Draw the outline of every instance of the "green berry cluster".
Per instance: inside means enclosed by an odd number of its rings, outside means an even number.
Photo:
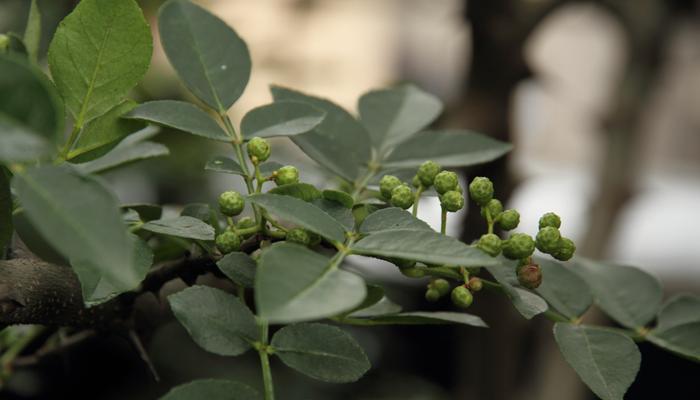
[[[217,236],[215,240],[215,243],[217,247],[223,254],[227,254],[239,250],[241,245],[242,240],[239,234],[232,230],[227,230]]]
[[[271,153],[271,148],[269,143],[266,139],[258,137],[253,137],[247,144],[247,149],[249,157],[254,164],[266,161],[269,157]]]
[[[561,224],[561,220],[559,216],[553,213],[546,213],[539,219],[539,230],[536,236],[536,247],[540,251],[551,255],[558,260],[562,261],[566,261],[572,258],[575,252],[576,247],[572,240],[562,236],[559,230]]]
[[[442,297],[448,294],[450,290],[450,285],[448,281],[442,278],[433,280],[428,284],[426,294],[425,292],[425,297],[427,301],[434,302],[438,300]]]
[[[481,206],[481,215],[484,217],[491,228],[495,225],[506,231],[514,230],[519,225],[520,219],[520,215],[517,210],[511,209],[504,210],[501,201],[493,197],[494,195],[494,189],[493,184],[488,177],[475,177],[469,185],[469,192],[470,196],[477,204]]]

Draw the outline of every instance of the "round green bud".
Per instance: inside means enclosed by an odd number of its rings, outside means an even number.
[[[456,212],[460,210],[464,207],[464,198],[462,194],[457,191],[451,190],[443,194],[440,198],[442,207],[446,210],[450,212]]]
[[[450,290],[450,285],[448,281],[444,279],[440,278],[436,279],[429,284],[429,288],[433,289],[437,291],[438,291],[439,295],[442,296],[446,295]]]
[[[561,235],[558,229],[550,226],[545,226],[539,230],[536,236],[536,245],[537,249],[545,253],[551,254],[557,250],[558,250],[561,237]]]
[[[474,292],[476,292],[480,291],[483,287],[483,283],[481,279],[477,277],[473,277],[469,279],[468,284],[470,290]]]
[[[502,249],[504,257],[514,260],[517,260],[529,257],[533,254],[535,247],[535,243],[531,236],[523,233],[514,233],[507,240],[503,242]]]
[[[383,198],[387,200],[391,199],[393,189],[401,185],[402,183],[400,179],[395,176],[391,175],[384,175],[381,179],[379,185],[381,194]]]
[[[412,186],[416,188],[420,187],[422,184],[418,176],[417,175],[414,175],[413,179],[412,177]]]
[[[551,255],[558,260],[563,261],[567,261],[572,258],[575,252],[576,247],[573,241],[562,236],[558,244],[558,247]]]
[[[247,146],[247,150],[250,157],[252,161],[254,156],[257,160],[257,162],[262,162],[266,161],[269,157],[271,153],[271,149],[269,143],[266,139],[258,137],[254,137],[248,142]]]
[[[429,187],[433,185],[434,180],[436,176],[442,169],[440,165],[433,161],[426,161],[421,164],[418,170],[417,175],[420,181],[424,187]]]
[[[299,172],[297,168],[293,166],[288,165],[280,168],[275,172],[274,176],[274,180],[277,185],[284,185],[298,183],[299,181]]]
[[[479,205],[484,206],[493,198],[494,192],[494,188],[492,183],[489,178],[483,177],[475,177],[469,185],[469,194],[472,199]]]
[[[503,210],[503,206],[500,200],[496,199],[491,199],[486,205],[481,207],[481,213],[482,217],[486,218],[486,211],[488,211],[492,219],[495,220]]]
[[[493,257],[496,257],[501,251],[502,244],[502,240],[495,234],[483,234],[477,243],[477,247],[483,251]]]
[[[215,243],[217,247],[223,254],[227,254],[239,250],[241,243],[241,239],[239,235],[233,231],[227,230],[216,237]]]
[[[498,222],[499,226],[504,230],[508,231],[516,228],[519,224],[520,220],[519,212],[513,209],[509,209],[502,212],[499,217]]]
[[[539,221],[539,229],[546,227],[553,227],[558,229],[561,225],[561,221],[560,217],[556,214],[552,212],[547,213],[543,214]]]
[[[288,231],[285,239],[287,242],[300,244],[301,245],[306,246],[310,244],[310,238],[306,230],[299,228],[295,228]]]
[[[392,190],[391,195],[390,201],[393,206],[398,207],[403,209],[407,209],[413,205],[414,199],[414,194],[412,190],[407,184],[402,184],[397,186]]]
[[[400,272],[404,275],[411,278],[419,278],[425,276],[425,272],[423,268],[415,267],[411,267],[409,268],[402,268],[401,267]]]
[[[455,190],[459,187],[459,182],[458,177],[456,173],[452,171],[442,171],[436,175],[433,183],[436,191],[440,194]]]
[[[452,290],[451,295],[451,299],[453,303],[458,307],[466,309],[471,305],[473,301],[473,297],[471,292],[464,286],[457,286]]]
[[[430,288],[426,291],[425,295],[425,299],[430,302],[435,302],[439,300],[441,296],[439,291],[435,289]]]
[[[516,271],[519,283],[524,287],[530,289],[535,289],[541,285],[542,279],[542,272],[540,266],[536,264],[532,263],[527,264],[518,266]]]
[[[245,200],[243,196],[239,193],[235,191],[226,191],[220,195],[218,200],[219,206],[221,213],[227,216],[234,216],[239,215],[243,211],[245,204]]]

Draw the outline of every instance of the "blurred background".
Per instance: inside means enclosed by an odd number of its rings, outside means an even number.
[[[237,122],[247,110],[272,101],[267,86],[275,83],[329,98],[354,112],[357,98],[365,91],[409,80],[442,98],[447,109],[435,127],[471,129],[515,143],[515,150],[505,159],[463,172],[465,180],[476,175],[490,176],[496,183],[497,196],[522,213],[521,231],[535,232],[540,214],[555,210],[564,219],[563,234],[578,243],[579,254],[639,266],[660,278],[669,296],[682,291],[700,292],[700,248],[697,236],[700,214],[700,2],[691,0],[617,0],[595,1],[537,0],[202,0],[197,2],[233,26],[250,46],[254,69],[246,92],[229,113]],[[594,398],[559,354],[551,334],[551,323],[543,318],[525,322],[505,299],[486,294],[478,296],[471,312],[482,316],[492,329],[441,327],[380,327],[349,330],[366,348],[374,367],[366,378],[352,385],[324,385],[273,364],[280,399],[585,399]],[[67,353],[44,360],[38,367],[19,369],[1,399],[85,398],[100,399],[153,399],[179,383],[199,377],[230,377],[253,383],[259,382],[257,360],[251,355],[233,359],[214,356],[200,351],[176,322],[164,321],[147,338],[147,350],[163,380],[157,384],[126,340],[108,335],[91,340]],[[237,187],[237,179],[202,171],[207,160],[228,150],[181,133],[165,130],[155,139],[171,147],[171,156],[124,168],[106,175],[124,203],[153,202],[177,205],[192,202],[211,202],[222,190]],[[700,399],[700,366],[641,343],[642,369],[626,397],[630,399]],[[150,72],[132,95],[139,100],[180,98],[195,101],[178,81],[158,42],[154,15],[161,1],[140,1],[153,27],[155,50]],[[423,299],[424,285],[406,281],[390,264],[366,264],[351,259],[373,279],[390,285],[389,296],[407,309],[446,308],[449,304],[427,305]],[[304,181],[332,183],[287,139],[274,139],[274,159],[302,167]],[[29,0],[0,0],[0,32],[24,30]],[[76,0],[38,0],[43,14],[44,50],[58,22],[74,7]],[[464,212],[451,220],[450,231],[471,242],[483,229],[477,213]],[[420,216],[439,224],[438,205],[427,199]],[[595,310],[589,311],[586,320],[614,324]]]

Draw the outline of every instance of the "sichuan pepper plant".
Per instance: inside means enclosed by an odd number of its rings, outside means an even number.
[[[553,212],[542,215],[537,232],[517,232],[519,211],[503,208],[488,177],[476,177],[464,188],[453,169],[488,162],[509,152],[511,145],[465,130],[425,130],[443,110],[440,100],[410,84],[368,92],[359,99],[359,118],[328,100],[273,85],[273,102],[248,111],[237,128],[227,114],[246,87],[252,66],[247,46],[232,28],[202,8],[184,0],[168,1],[157,16],[160,39],[172,66],[198,103],[164,100],[138,104],[127,96],[149,67],[152,49],[152,33],[134,0],[83,0],[56,30],[48,51],[49,78],[37,65],[40,12],[33,1],[25,34],[0,35],[0,243],[5,261],[0,261],[0,325],[7,326],[0,335],[1,383],[10,378],[14,367],[32,347],[50,353],[59,334],[75,342],[95,330],[126,332],[141,349],[133,315],[135,299],[146,293],[158,293],[167,281],[182,277],[189,287],[166,297],[173,314],[199,346],[212,353],[233,357],[252,350],[259,355],[262,381],[200,380],[174,388],[162,399],[273,399],[275,391],[269,360],[276,357],[289,367],[318,380],[341,383],[359,380],[370,368],[368,357],[342,325],[462,324],[468,330],[488,327],[482,318],[465,312],[484,289],[503,293],[526,320],[539,315],[554,321],[554,337],[565,359],[594,393],[604,399],[621,399],[639,370],[640,355],[635,342],[646,341],[690,359],[700,360],[700,298],[686,294],[671,299],[663,305],[659,281],[639,269],[574,257],[575,243],[560,234],[561,219]],[[148,140],[159,131],[153,126],[163,126],[222,143],[231,156],[214,158],[203,168],[210,173],[224,173],[245,183],[245,192],[230,190],[220,194],[216,208],[201,204],[184,205],[177,214],[152,204],[120,204],[99,174],[128,163],[168,154],[167,147]],[[425,301],[441,303],[445,312],[406,311],[386,297],[382,288],[343,268],[349,255],[377,258],[393,264],[403,275],[426,282]],[[287,137],[339,183],[322,189],[304,181],[305,171],[275,162],[271,137]],[[488,229],[476,243],[464,243],[445,234],[446,218],[469,205],[482,214]],[[421,220],[420,198],[438,195],[441,205],[441,229],[438,233]],[[594,302],[621,327],[613,328],[582,324],[582,317]],[[228,282],[229,291],[195,284],[197,276],[209,272]]]

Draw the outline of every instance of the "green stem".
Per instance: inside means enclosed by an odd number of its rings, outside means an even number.
[[[424,190],[424,186],[420,185],[417,190],[414,198],[414,202],[412,211],[412,215],[417,218],[418,209],[420,198]]]
[[[242,147],[243,139],[235,129],[228,115],[224,112],[219,115],[225,127],[226,131],[233,139],[232,144],[238,159],[239,163],[244,174],[244,178],[249,194],[255,193],[252,183],[252,177],[243,153]]]
[[[379,169],[379,165],[374,163],[375,162],[370,162],[369,167],[365,175],[354,183],[354,189],[351,195],[355,203],[358,201],[360,196],[365,189],[370,180],[374,177]]]
[[[446,233],[447,217],[447,210],[444,208],[442,208],[441,211],[441,234],[445,234]]]
[[[264,400],[274,400],[274,389],[268,351],[268,329],[269,327],[266,321],[259,320],[259,324],[261,332],[261,339],[262,345],[258,350],[262,370],[264,391]]]
[[[68,160],[68,155],[70,151],[78,137],[78,135],[82,127],[76,124],[73,128],[70,135],[68,140],[63,147],[60,152],[60,158],[64,160]]]

